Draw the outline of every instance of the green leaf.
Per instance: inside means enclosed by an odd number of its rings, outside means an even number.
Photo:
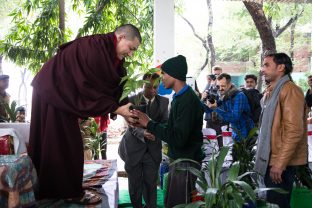
[[[229,201],[234,204],[231,205],[235,205],[230,207],[234,207],[241,208],[244,203],[244,200],[242,195],[237,191],[236,191],[232,193],[231,196],[232,198],[233,196],[233,200],[231,200]]]
[[[201,201],[197,201],[192,203],[186,204],[180,204],[173,207],[174,208],[198,208],[205,204],[205,203]]]
[[[181,162],[191,162],[196,164],[200,166],[200,165],[201,164],[196,161],[191,159],[185,158],[181,158],[177,159],[170,163],[170,166],[174,165]]]
[[[238,179],[237,178],[239,173],[239,169],[240,167],[239,162],[235,162],[231,165],[231,169],[230,167],[228,174],[228,179],[226,180],[230,180],[230,181]]]
[[[240,180],[246,176],[249,175],[255,174],[255,172],[251,171],[249,172],[247,172],[237,177],[237,180]]]
[[[247,139],[252,139],[250,138],[256,137],[254,136],[258,133],[258,129],[259,128],[255,127],[251,129],[248,134]]]
[[[235,184],[239,185],[244,191],[252,201],[255,201],[256,200],[256,196],[250,185],[243,181],[231,181]]]
[[[214,206],[216,203],[216,198],[218,191],[218,189],[216,188],[208,188],[205,194],[205,200],[206,204],[205,206],[206,208],[210,208],[214,207]]]
[[[203,181],[199,179],[196,181],[196,182],[201,189],[205,191],[207,190],[208,186],[206,179]]]
[[[220,174],[221,171],[223,166],[224,160],[229,150],[229,147],[227,146],[223,146],[225,147],[222,147],[217,157],[216,169],[215,176],[217,178],[219,178]]]
[[[203,201],[197,201],[186,205],[185,208],[199,208],[206,203],[202,202]]]
[[[262,192],[265,191],[273,191],[277,192],[281,194],[288,194],[288,191],[283,190],[285,189],[277,188],[257,188],[253,191],[256,193]]]
[[[204,174],[201,174],[203,173],[199,170],[193,167],[177,167],[176,170],[181,171],[188,171],[190,172],[194,175],[201,181],[203,182],[206,181]]]
[[[123,77],[122,78],[120,82],[120,84],[121,84],[128,80],[129,78],[129,76],[127,75]]]

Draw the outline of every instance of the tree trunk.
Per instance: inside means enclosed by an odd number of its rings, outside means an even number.
[[[18,103],[17,101],[18,106],[22,106],[22,105],[27,107],[28,106],[27,103],[27,87],[25,83],[25,81],[27,71],[25,67],[24,69],[20,71],[21,79],[21,84],[19,85],[18,96]],[[23,98],[22,96],[23,94]]]
[[[261,65],[262,67],[262,62],[264,54],[264,53],[271,52],[275,53],[276,51],[276,45],[272,30],[270,23],[266,17],[263,10],[263,5],[255,2],[248,1],[243,1],[244,4],[251,16],[259,33],[262,44],[261,49],[262,49],[261,54]],[[262,81],[263,83],[261,71],[259,71],[259,73],[258,90],[261,91],[262,87]]]
[[[208,31],[207,40],[208,46],[210,50],[210,68],[212,71],[212,67],[215,65],[216,59],[215,50],[212,38],[212,34],[213,20],[213,14],[211,0],[207,0],[208,16],[209,14],[208,21]]]
[[[245,1],[243,2],[251,16],[259,33],[262,43],[262,53],[266,51],[275,52],[276,52],[276,48],[275,39],[270,25],[264,13],[263,9],[263,5],[255,2],[248,1],[248,2]]]
[[[291,25],[290,34],[290,55],[292,60],[294,60],[294,46],[295,32],[296,22],[298,21],[296,21]]]
[[[65,0],[59,0],[59,28],[61,33],[60,44],[62,44],[64,40],[65,26]]]

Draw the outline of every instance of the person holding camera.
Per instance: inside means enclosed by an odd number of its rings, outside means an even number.
[[[242,139],[247,137],[249,132],[254,126],[253,121],[251,117],[251,112],[247,97],[244,93],[240,91],[232,84],[230,75],[225,73],[221,73],[217,78],[217,85],[219,88],[218,93],[219,91],[220,96],[218,101],[209,96],[205,103],[205,112],[207,113],[216,112],[220,116],[221,116],[224,121],[229,123],[233,130],[232,136],[234,141],[238,141]]]
[[[216,132],[219,149],[223,146],[222,130],[221,128],[222,126],[227,124],[227,123],[223,121],[222,117],[220,116],[215,112],[205,112],[205,116],[204,119],[206,122],[206,128],[211,128],[215,130]],[[218,90],[217,80],[217,76],[213,74],[208,75],[208,76],[210,80],[209,87],[207,83],[207,85],[204,92],[202,94],[202,100],[205,104],[208,99],[212,102],[216,101],[219,99]]]

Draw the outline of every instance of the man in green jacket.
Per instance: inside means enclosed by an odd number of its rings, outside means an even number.
[[[162,80],[166,89],[172,88],[175,93],[173,96],[168,122],[164,124],[151,120],[146,114],[135,110],[133,113],[138,117],[138,124],[144,127],[157,138],[159,138],[168,143],[169,150],[168,155],[171,160],[186,158],[201,162],[203,155],[201,148],[203,141],[202,129],[203,121],[203,107],[198,97],[191,88],[186,83],[187,65],[186,58],[180,54],[179,56],[169,59],[162,64],[161,68],[163,76]],[[192,166],[194,167],[194,163],[186,162],[182,162],[170,167],[169,171],[167,192],[165,199],[165,206],[170,208],[176,205],[189,203],[191,200],[191,194],[195,189],[196,177],[188,171],[179,172],[175,172],[176,169],[181,167],[186,168]]]

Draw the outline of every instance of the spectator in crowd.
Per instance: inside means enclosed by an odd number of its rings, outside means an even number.
[[[219,66],[215,66],[212,68],[213,72],[213,73],[216,77],[217,78],[222,72],[222,68]]]
[[[263,95],[256,89],[257,83],[257,76],[256,76],[252,74],[247,74],[244,79],[245,79],[245,88],[242,88],[242,90],[247,97],[249,101],[249,103],[251,110],[253,120],[256,126],[258,124],[261,113],[262,110],[260,102],[262,98]]]
[[[312,106],[312,75],[309,75],[308,78],[308,82],[309,88],[306,93],[305,98],[306,102],[308,107],[311,108]]]
[[[205,87],[204,91],[208,91],[209,90],[211,85],[213,84],[216,79],[215,75],[211,74],[210,74],[206,76],[207,83]]]
[[[102,198],[82,189],[83,171],[83,143],[77,119],[113,113],[123,116],[128,122],[135,122],[129,109],[130,103],[119,102],[123,89],[120,83],[122,77],[126,75],[126,70],[123,65],[125,57],[132,56],[141,43],[141,36],[139,31],[134,25],[126,24],[116,28],[114,32],[83,37],[74,40],[61,46],[55,56],[45,63],[32,82],[33,89],[32,110],[30,130],[29,153],[38,174],[39,186],[35,193],[37,199],[50,198],[65,199],[69,202],[88,205],[100,203]]]
[[[261,122],[255,165],[255,171],[264,176],[264,182],[267,187],[274,187],[281,188],[289,192],[287,194],[283,194],[273,191],[267,191],[267,201],[284,208],[290,207],[290,200],[295,174],[295,166],[307,164],[307,111],[304,100],[304,95],[302,91],[292,80],[290,75],[293,69],[292,61],[289,56],[284,53],[276,53],[266,55],[263,61],[262,72],[266,81],[270,84],[265,91],[263,99],[263,114]]]
[[[128,128],[121,141],[119,147],[119,154],[121,158],[125,163],[125,170],[127,173],[130,199],[133,207],[140,208],[142,207],[142,195],[147,208],[157,208],[157,183],[159,166],[162,158],[161,150],[162,146],[161,140],[157,138],[146,129],[135,127],[128,127]],[[146,112],[148,116],[156,122],[165,123],[168,118],[168,107],[169,99],[158,95],[159,78],[160,76],[156,73],[152,74],[145,74],[142,78],[150,83],[144,83],[143,91],[129,99],[131,103],[135,104],[135,100],[140,100],[140,103],[147,103]]]
[[[9,85],[9,76],[7,75],[0,75],[0,122],[6,122],[8,118],[7,111],[6,113],[5,105],[9,105],[10,101],[10,96],[6,91]]]
[[[21,106],[17,108],[16,111],[17,112],[16,117],[16,122],[23,123],[25,123],[26,111],[25,107]]]
[[[232,84],[230,74],[223,73],[218,76],[217,81],[217,85],[219,86],[219,90],[220,96],[219,101],[215,100],[214,101],[207,99],[206,104],[205,112],[208,113],[215,112],[222,117],[224,121],[228,122],[231,126],[233,130],[233,138],[236,142],[243,138],[247,137],[249,132],[254,126],[253,120],[251,118],[251,112],[248,100],[244,93],[240,91]]]
[[[245,81],[245,89],[256,89],[257,81],[257,76],[256,76],[252,74],[247,74],[244,79]]]
[[[168,122],[165,125],[150,119],[146,114],[134,110],[134,113],[138,118],[139,125],[144,127],[157,138],[167,142],[169,148],[168,153],[170,160],[175,160],[181,158],[186,158],[201,162],[203,155],[201,148],[203,141],[202,129],[203,115],[203,108],[201,103],[192,88],[186,85],[187,64],[185,56],[179,55],[179,56],[171,58],[164,62],[161,67],[163,76],[162,80],[166,88],[172,88],[175,92],[171,106]],[[171,208],[179,204],[186,204],[191,202],[191,195],[195,188],[196,177],[188,171],[179,172],[175,170],[180,167],[186,168],[192,166],[194,167],[194,163],[188,162],[183,162],[170,166],[169,170],[167,190],[165,198],[165,207]],[[201,167],[195,167],[199,169]]]

